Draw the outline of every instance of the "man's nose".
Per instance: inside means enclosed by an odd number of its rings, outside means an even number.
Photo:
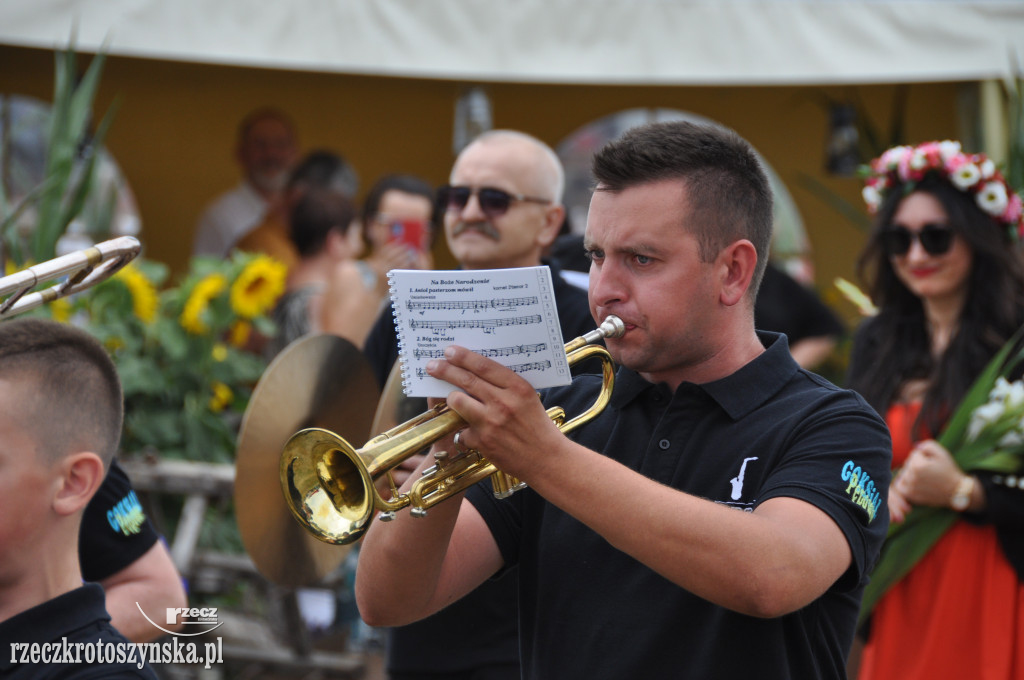
[[[592,302],[602,306],[621,301],[626,297],[625,289],[619,268],[613,263],[606,261],[600,264],[594,263],[590,267],[589,280],[589,292]]]
[[[479,200],[478,195],[475,191],[469,197],[466,204],[459,212],[461,219],[468,222],[485,221],[489,219],[482,209]]]

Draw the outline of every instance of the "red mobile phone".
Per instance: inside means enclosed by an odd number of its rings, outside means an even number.
[[[426,238],[427,228],[424,221],[411,219],[409,220],[396,220],[390,223],[389,242],[397,242],[419,251],[426,250]]]

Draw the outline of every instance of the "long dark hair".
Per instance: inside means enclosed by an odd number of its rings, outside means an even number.
[[[1024,271],[1021,256],[1006,227],[983,212],[974,201],[974,197],[955,188],[944,178],[932,173],[912,186],[891,187],[877,213],[872,235],[858,261],[857,270],[879,312],[871,323],[870,358],[851,374],[848,386],[862,394],[881,414],[893,402],[901,385],[912,379],[925,379],[930,383],[923,402],[919,424],[935,434],[986,365],[1024,321]],[[900,281],[881,245],[880,234],[890,223],[902,200],[912,192],[926,192],[937,199],[946,213],[950,228],[969,245],[972,256],[965,303],[956,328],[943,355],[933,358],[925,313],[921,300]]]

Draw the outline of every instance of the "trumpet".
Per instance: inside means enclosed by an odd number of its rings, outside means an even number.
[[[394,519],[398,510],[409,507],[411,516],[424,517],[430,508],[490,476],[495,496],[506,497],[525,487],[521,481],[499,470],[478,451],[468,450],[451,455],[446,452],[436,452],[433,463],[412,485],[408,492],[400,492],[391,473],[402,462],[447,436],[464,428],[467,424],[458,413],[443,403],[373,438],[357,450],[335,433],[319,428],[308,428],[295,433],[285,445],[280,461],[279,476],[285,500],[294,517],[319,540],[336,545],[346,545],[361,539],[377,511],[382,522]],[[598,328],[567,343],[564,348],[570,366],[593,357],[602,361],[602,386],[598,397],[587,410],[567,420],[565,410],[557,406],[547,409],[548,416],[564,434],[593,419],[608,405],[614,384],[614,362],[606,349],[594,343],[603,338],[621,337],[625,325],[616,316],[608,316]],[[391,496],[386,499],[377,486],[378,482]]]
[[[132,236],[122,236],[46,261],[10,275],[0,278],[0,298],[8,296],[0,302],[0,319],[10,317],[30,310],[52,301],[84,290],[110,277],[139,254],[142,244]],[[39,284],[53,281],[66,276],[65,280],[47,288],[32,291]]]

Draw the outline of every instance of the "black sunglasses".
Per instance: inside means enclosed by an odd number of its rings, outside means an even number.
[[[880,235],[881,245],[887,256],[902,256],[908,253],[914,241],[919,241],[921,245],[928,254],[935,256],[944,254],[949,251],[953,241],[953,231],[946,226],[934,224],[926,224],[918,233],[901,226],[891,226],[883,230]]]
[[[438,190],[438,200],[440,205],[447,209],[459,211],[464,209],[472,196],[476,195],[481,210],[488,219],[494,219],[506,213],[513,201],[522,201],[543,204],[551,204],[550,200],[518,194],[512,194],[500,189],[489,187],[476,188],[465,186],[455,186],[445,185]]]

